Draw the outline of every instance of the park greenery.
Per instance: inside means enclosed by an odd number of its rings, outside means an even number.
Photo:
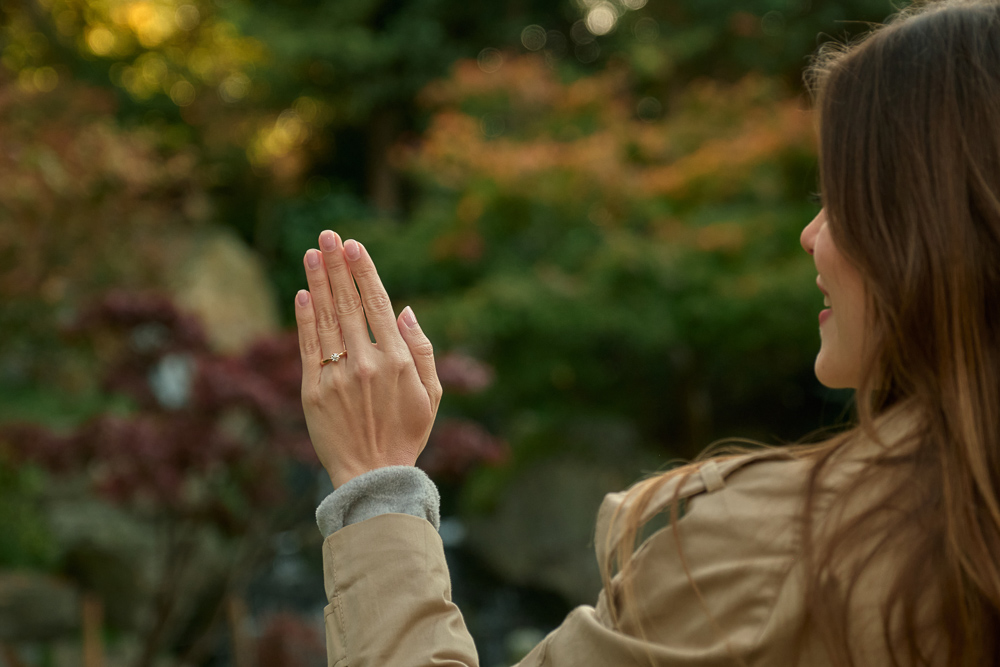
[[[365,243],[398,310],[409,303],[435,344],[446,395],[422,465],[444,486],[446,512],[469,517],[492,511],[516,476],[541,461],[572,458],[657,468],[732,434],[772,442],[797,438],[841,415],[846,397],[823,390],[812,376],[820,303],[813,264],[797,243],[800,230],[817,212],[816,125],[801,72],[822,40],[853,36],[894,9],[882,0],[578,0],[475,3],[440,0],[20,0],[0,5],[0,519],[0,568],[65,577],[108,607],[100,639],[129,646],[127,664],[212,664],[221,650],[239,665],[249,645],[237,630],[248,583],[266,560],[272,533],[298,531],[315,494],[315,470],[296,393],[299,372],[292,322],[292,296],[304,283],[300,258],[325,228]],[[221,299],[264,299],[275,322],[246,320],[244,338],[218,335],[178,298],[177,268],[220,233],[263,269],[263,289],[234,288]],[[83,546],[53,527],[52,509],[83,498],[122,519],[156,526],[148,541],[162,552],[132,597],[120,597]],[[312,664],[274,637],[311,635],[303,622],[280,615],[256,637],[269,665]],[[40,637],[6,635],[0,618],[0,646],[10,659],[18,642]],[[212,641],[225,625],[234,637],[224,650]],[[633,454],[608,454],[609,441]]]

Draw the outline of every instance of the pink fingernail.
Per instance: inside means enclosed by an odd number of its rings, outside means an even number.
[[[344,247],[346,254],[350,260],[356,260],[360,258],[360,248],[358,243],[352,239],[345,242]]]
[[[315,269],[319,267],[320,263],[320,255],[318,251],[314,249],[310,249],[306,254],[306,261],[309,268]]]
[[[297,294],[297,301],[299,305],[304,307],[308,304],[310,296],[308,290],[300,290]]]
[[[407,327],[412,329],[417,326],[417,322],[414,314],[411,308],[408,306],[404,308],[402,315],[404,323]]]
[[[320,245],[324,252],[329,252],[336,250],[336,239],[334,234],[331,230],[326,230],[320,234],[319,239]]]

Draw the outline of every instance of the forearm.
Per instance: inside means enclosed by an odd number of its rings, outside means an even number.
[[[325,613],[329,666],[334,667],[415,667],[425,665],[448,667],[477,667],[477,652],[458,609],[451,601],[451,584],[441,541],[436,531],[439,501],[436,488],[423,472],[414,468],[396,467],[372,471],[347,482],[324,500],[317,511],[317,521],[326,538],[323,545],[324,576],[328,605]]]

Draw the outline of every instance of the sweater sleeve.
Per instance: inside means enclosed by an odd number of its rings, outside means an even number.
[[[393,513],[409,515],[427,520],[437,530],[440,524],[439,512],[440,498],[437,487],[422,469],[411,466],[392,466],[372,470],[347,482],[328,495],[319,505],[316,512],[317,525],[325,538],[344,527],[379,515]]]

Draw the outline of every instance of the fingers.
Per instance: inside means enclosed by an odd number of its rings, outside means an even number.
[[[403,348],[396,327],[391,303],[369,255],[362,245],[352,239],[342,244],[338,235],[328,230],[320,234],[320,246],[323,250],[331,284],[334,291],[334,300],[348,349],[367,350],[367,346],[361,344],[369,342],[368,326],[374,335],[380,349],[386,350]]]
[[[402,349],[391,301],[379,277],[372,259],[363,245],[353,240],[349,240],[344,243],[344,254],[360,293],[368,323],[381,349],[389,350],[393,348]]]
[[[315,324],[324,357],[341,352],[344,348],[342,332],[335,308],[323,256],[316,249],[310,249],[304,256],[304,264],[312,302],[312,307],[315,314]]]
[[[316,325],[316,320],[313,302],[308,291],[300,290],[296,296],[295,315],[298,331],[300,351],[303,369],[303,385],[314,383],[319,370],[322,357],[322,349]]]
[[[320,235],[320,246],[323,250],[323,256],[337,316],[349,356],[356,360],[370,354],[371,343],[368,332],[368,326],[361,298],[355,285],[353,276],[346,260],[339,235],[327,230]]]
[[[438,378],[433,353],[433,347],[430,341],[422,331],[411,309],[408,305],[401,313],[396,323],[399,331],[409,350],[414,361],[419,377],[435,407],[439,404],[442,393],[442,388]]]

